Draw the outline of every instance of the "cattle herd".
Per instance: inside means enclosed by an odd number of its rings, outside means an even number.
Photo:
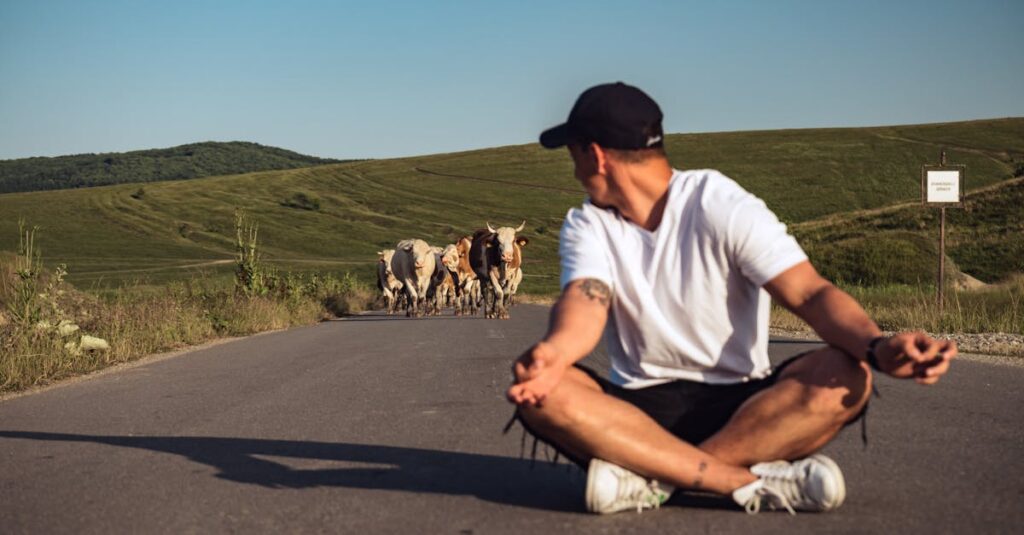
[[[514,298],[522,278],[522,249],[528,242],[528,238],[515,235],[526,227],[524,222],[517,227],[500,227],[495,229],[487,222],[487,228],[478,230],[471,236],[464,236],[443,248],[431,246],[422,239],[409,239],[398,242],[395,249],[388,249],[378,252],[378,286],[385,300],[388,314],[395,314],[403,307],[407,316],[418,317],[425,314],[438,315],[444,307],[453,307],[455,315],[473,315],[482,309],[486,318],[509,319],[508,309],[514,302]]]

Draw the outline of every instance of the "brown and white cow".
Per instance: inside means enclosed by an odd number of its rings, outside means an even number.
[[[509,286],[510,276],[514,274],[514,270],[510,268],[517,258],[521,264],[521,250],[517,255],[517,233],[525,227],[525,220],[518,228],[500,227],[496,229],[487,224],[487,229],[475,231],[472,241],[469,258],[470,264],[480,281],[484,299],[485,317],[508,319]],[[521,269],[520,265],[514,269]]]
[[[455,315],[475,314],[481,303],[479,279],[469,263],[469,255],[471,247],[471,237],[463,236],[454,244],[448,245],[443,252],[443,261],[446,267],[452,275],[455,284],[456,292]]]
[[[395,252],[395,249],[386,249],[378,252],[378,287],[386,301],[387,314],[394,314],[397,310],[399,298],[403,288],[403,284],[395,276],[391,266],[391,262]]]
[[[444,279],[438,288],[435,296],[436,302],[436,312],[439,313],[444,308],[449,306],[456,307],[457,305],[456,301],[457,297],[456,292],[456,286],[451,272],[443,267]]]
[[[394,275],[404,286],[404,292],[407,298],[406,311],[406,316],[421,316],[425,311],[426,300],[431,277],[435,273],[436,258],[433,249],[424,241],[420,239],[410,239],[398,242],[391,264]]]
[[[507,277],[508,281],[506,295],[508,302],[508,306],[515,305],[515,297],[523,278],[522,261],[522,248],[526,246],[529,242],[528,238],[521,236],[516,236],[514,243],[514,250],[513,261],[506,266],[508,273]]]

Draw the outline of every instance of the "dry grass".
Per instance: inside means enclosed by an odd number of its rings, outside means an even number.
[[[944,314],[940,315],[936,306],[934,289],[906,286],[870,287],[848,287],[844,289],[860,302],[868,313],[885,332],[918,330],[957,339],[964,350],[996,354],[1020,355],[1023,349],[1018,342],[1024,334],[1024,276],[1017,275],[1002,283],[971,290],[951,290],[946,294]],[[775,329],[797,333],[811,333],[810,328],[793,314],[773,303],[770,326]]]
[[[300,286],[283,286],[281,290],[265,296],[246,296],[227,288],[206,287],[203,280],[169,286],[155,293],[151,288],[126,288],[106,300],[81,292],[65,284],[44,303],[41,322],[21,323],[6,309],[19,282],[9,257],[0,258],[0,392],[17,391],[137,359],[155,353],[197,344],[224,336],[238,336],[314,323],[324,318],[362,310],[373,302],[373,292],[350,279],[314,283],[307,281]],[[80,341],[83,334],[108,342],[107,349],[84,349]],[[54,326],[71,323],[79,329],[65,334]]]
[[[558,298],[558,295],[545,295],[531,294],[517,293],[515,297],[516,303],[540,305],[550,306],[554,305]]]

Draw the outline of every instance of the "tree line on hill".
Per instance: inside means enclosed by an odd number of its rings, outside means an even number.
[[[203,142],[162,149],[153,149],[121,153],[85,154],[54,157],[38,157],[0,161],[0,193],[80,188],[117,184],[189,179],[261,171],[289,169],[335,163],[346,161],[309,156],[279,148],[248,142]]]

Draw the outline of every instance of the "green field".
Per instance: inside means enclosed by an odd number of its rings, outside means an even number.
[[[567,209],[583,200],[582,190],[573,178],[568,154],[532,144],[422,157],[353,162],[298,169],[145,184],[141,195],[139,184],[0,195],[0,250],[15,250],[19,217],[41,227],[38,240],[47,264],[67,263],[71,282],[83,289],[107,288],[138,282],[158,284],[195,277],[199,273],[228,278],[233,267],[235,209],[243,209],[260,223],[260,241],[271,266],[290,271],[352,272],[371,281],[376,251],[413,236],[440,246],[485,225],[514,225],[527,220],[523,292],[546,294],[557,291],[557,233]],[[856,282],[858,272],[846,268],[878,248],[909,256],[893,266],[880,257],[856,268],[887,272],[860,278],[866,283],[913,282],[934,271],[935,211],[920,207],[920,166],[937,161],[941,147],[947,149],[949,163],[967,164],[969,189],[991,188],[973,197],[969,210],[951,211],[949,256],[960,269],[988,283],[1023,270],[1022,185],[1011,180],[1024,160],[1024,118],[933,125],[669,135],[666,142],[671,161],[678,168],[718,168],[761,197],[792,227],[813,258],[832,277]],[[923,266],[910,276],[903,263]]]

